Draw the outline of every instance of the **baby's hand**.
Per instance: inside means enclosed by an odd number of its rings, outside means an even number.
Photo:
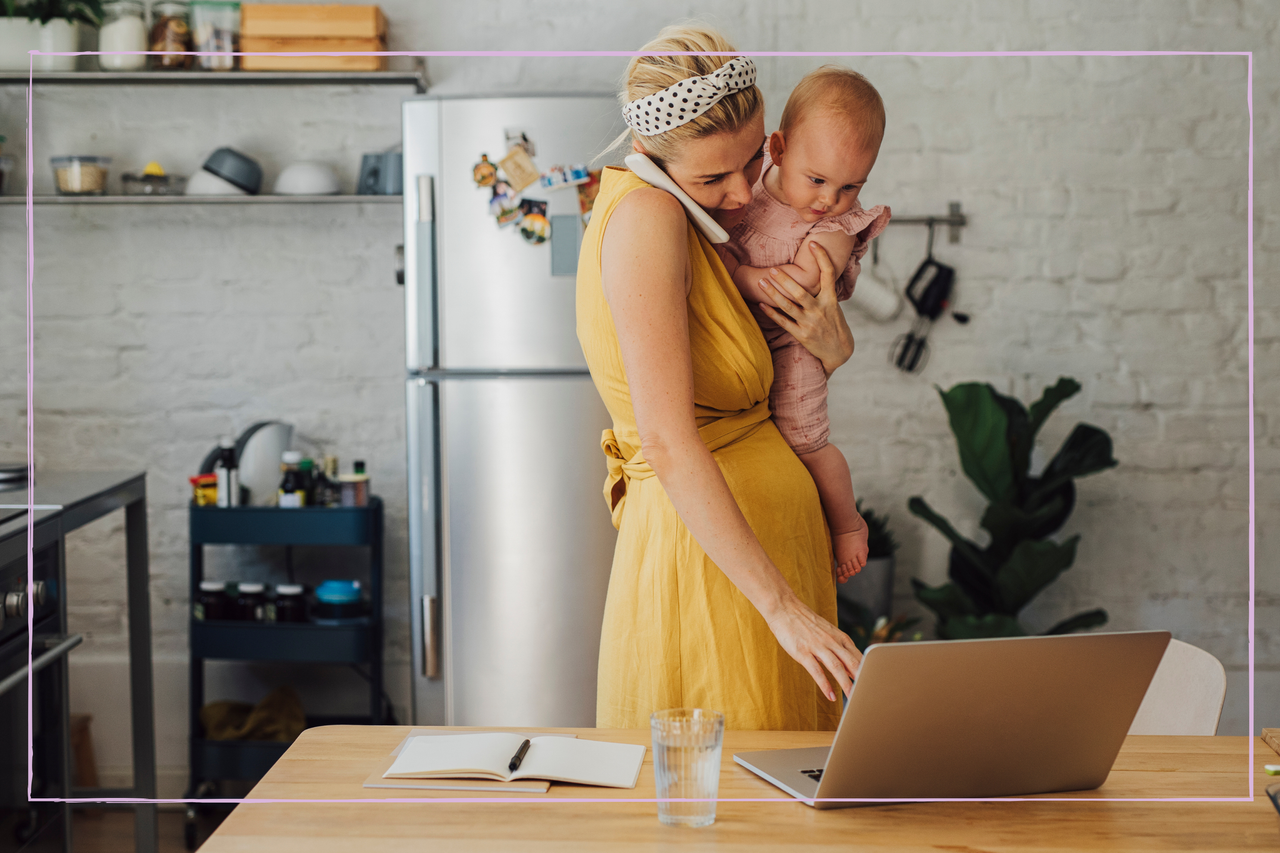
[[[844,583],[860,571],[866,564],[868,557],[868,528],[863,519],[858,514],[856,529],[833,536],[833,546],[835,553],[835,577],[838,583]]]

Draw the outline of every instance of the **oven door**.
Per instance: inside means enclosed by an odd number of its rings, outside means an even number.
[[[32,678],[30,725],[32,734],[31,797],[67,799],[70,787],[70,768],[67,654],[82,641],[80,636],[64,637],[51,632],[60,625],[56,615],[37,622],[30,668],[26,634],[14,638],[0,646],[0,848],[27,851],[70,851],[70,807],[65,803],[29,802],[27,792],[28,770],[28,678]]]

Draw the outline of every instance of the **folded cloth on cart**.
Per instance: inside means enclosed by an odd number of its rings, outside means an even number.
[[[251,740],[293,742],[306,727],[305,713],[297,693],[289,686],[275,689],[256,705],[235,701],[217,701],[205,704],[200,711],[200,720],[208,740]]]

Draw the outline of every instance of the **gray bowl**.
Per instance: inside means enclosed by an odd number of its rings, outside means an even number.
[[[261,188],[262,178],[262,167],[251,158],[231,148],[223,147],[214,151],[203,165],[204,169],[250,194],[257,194]]]

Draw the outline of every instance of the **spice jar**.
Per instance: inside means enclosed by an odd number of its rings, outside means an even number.
[[[197,598],[193,605],[193,618],[200,621],[209,620],[224,620],[230,617],[229,611],[230,599],[226,593],[226,583],[221,581],[201,581]]]
[[[341,507],[364,507],[368,504],[370,476],[365,473],[365,465],[363,461],[358,460],[353,463],[353,474],[338,476],[341,484]]]
[[[304,596],[304,587],[299,584],[281,584],[275,587],[275,594],[272,605],[274,609],[274,621],[284,623],[299,623],[307,621],[306,604]]]
[[[237,58],[232,52],[237,51],[240,25],[240,3],[233,0],[191,0],[191,21],[194,47],[197,52],[224,54],[197,57],[197,67],[208,70],[231,70],[237,67]]]
[[[107,0],[103,5],[103,21],[99,33],[99,50],[103,52],[98,57],[100,67],[107,71],[132,71],[146,68],[147,56],[139,52],[148,50],[148,34],[144,18],[145,10],[143,4],[137,0]],[[139,53],[111,54],[117,51],[138,51]]]
[[[190,25],[190,5],[188,0],[161,0],[152,5],[152,24],[149,40],[151,51],[193,51]],[[180,70],[190,68],[193,57],[178,52],[149,56],[152,69]]]
[[[239,584],[237,596],[234,609],[235,613],[234,618],[243,621],[266,621],[266,614],[265,607],[266,601],[264,593],[265,587],[263,583],[249,582]]]

